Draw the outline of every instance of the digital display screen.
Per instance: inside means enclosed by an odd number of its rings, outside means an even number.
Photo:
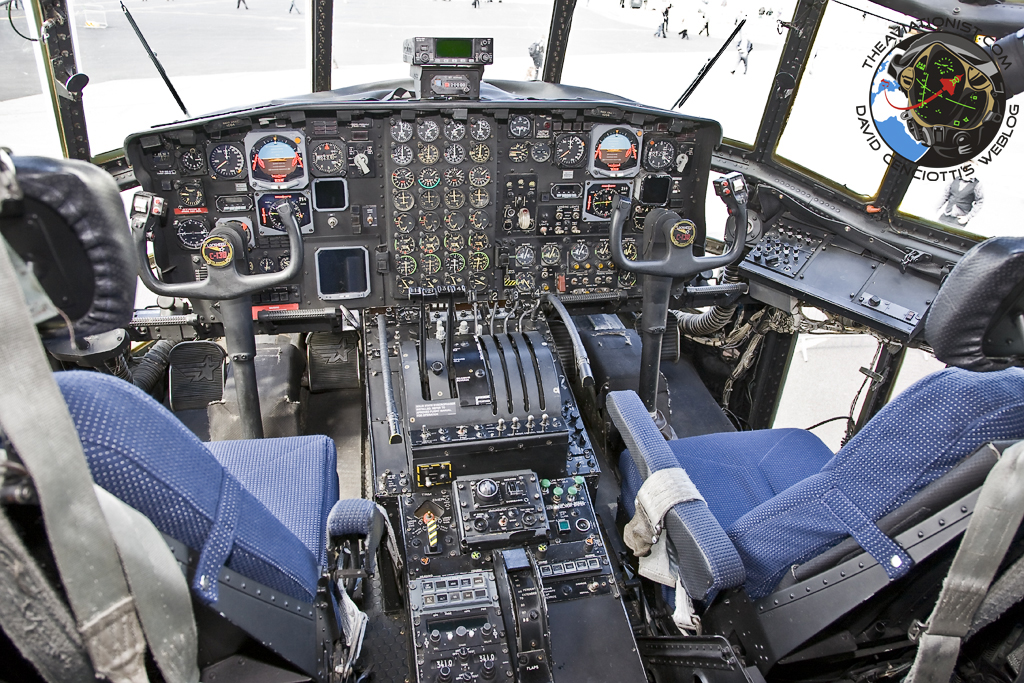
[[[642,204],[661,205],[665,204],[668,200],[671,183],[671,177],[667,176],[647,176],[642,180],[639,200]]]
[[[343,179],[320,179],[313,182],[313,192],[314,208],[321,211],[330,210],[343,210],[348,207],[347,182]]]
[[[435,56],[439,58],[472,58],[473,54],[473,46],[472,39],[440,38],[435,41]]]
[[[324,300],[359,298],[369,295],[369,253],[364,247],[320,248],[316,254],[317,287],[320,298]]]

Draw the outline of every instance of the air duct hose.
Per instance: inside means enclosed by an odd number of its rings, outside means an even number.
[[[728,306],[715,305],[703,313],[688,313],[674,310],[670,312],[677,318],[680,333],[688,335],[703,337],[714,333],[722,329],[733,317],[737,308],[736,304]],[[730,265],[725,268],[723,284],[728,284],[740,282],[739,269],[737,265]]]
[[[169,362],[169,353],[178,342],[173,340],[163,339],[155,342],[132,371],[132,381],[134,385],[146,392],[150,393],[165,373]]]

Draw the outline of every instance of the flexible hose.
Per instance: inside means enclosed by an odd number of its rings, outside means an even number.
[[[132,382],[139,388],[147,393],[151,393],[153,389],[166,371],[168,364],[170,351],[178,342],[173,340],[163,339],[155,342],[132,371]]]
[[[682,334],[697,336],[705,336],[715,333],[724,327],[733,317],[737,308],[737,305],[723,306],[716,305],[701,313],[689,313],[678,311],[671,311],[678,321],[679,329]],[[724,283],[733,283],[740,282],[739,270],[737,265],[730,265],[725,268]]]

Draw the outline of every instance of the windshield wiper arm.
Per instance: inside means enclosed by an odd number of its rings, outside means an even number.
[[[672,106],[671,109],[679,108],[686,102],[727,48],[746,23],[746,19],[742,19],[737,25],[729,37],[721,46],[715,55],[710,59],[706,63],[698,73],[693,81],[679,98]]]
[[[155,54],[150,47],[127,7],[121,2],[120,4],[123,11],[141,43],[149,56],[171,94],[186,117],[190,117],[189,113],[171,82],[162,65]]]

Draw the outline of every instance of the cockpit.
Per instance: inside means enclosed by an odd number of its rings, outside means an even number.
[[[1024,148],[1014,137],[1024,83],[1024,5],[1014,2],[667,0],[313,0],[1,1],[0,47],[7,68],[0,90],[0,655],[0,680],[461,683],[1019,681],[1024,674],[1024,241],[1017,227],[1022,195],[1011,188]]]

